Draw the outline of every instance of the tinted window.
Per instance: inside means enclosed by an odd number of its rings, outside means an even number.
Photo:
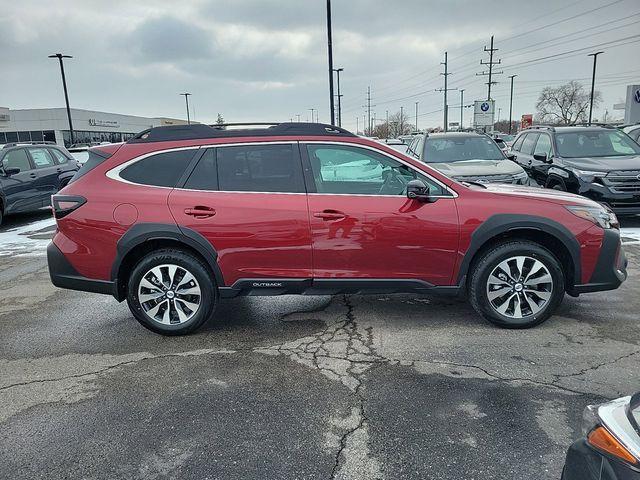
[[[512,147],[512,150],[517,151],[519,151],[524,139],[524,137],[527,135],[521,135],[521,136],[517,138]]]
[[[386,195],[405,195],[407,182],[414,179],[419,178],[429,186],[432,195],[444,195],[443,189],[425,176],[418,173],[401,163],[381,154],[362,148],[346,146],[324,145],[308,145],[307,149],[316,186],[318,193],[337,194]]]
[[[222,147],[216,148],[217,156],[217,172],[220,190],[225,191],[280,192],[304,193],[305,191],[300,160],[294,149],[293,145],[287,144],[261,145]]]
[[[519,151],[525,154],[530,155],[532,154],[539,134],[532,133],[528,133],[525,138]]]
[[[556,137],[556,142],[559,156],[568,158],[591,157],[622,156],[640,154],[640,146],[632,140],[626,135],[616,130],[588,130],[584,131],[567,133],[558,133]]]
[[[36,168],[45,168],[54,166],[54,162],[52,157],[48,150],[43,148],[30,148],[29,152]]]
[[[206,150],[196,167],[189,177],[184,188],[200,190],[218,190],[218,184],[216,164],[216,154],[215,149],[211,148]]]
[[[17,168],[23,171],[31,170],[32,168],[30,163],[25,149],[18,149],[7,152],[3,160],[3,168]]]
[[[551,157],[551,141],[549,135],[545,134],[540,134],[533,154],[546,154],[548,159]]]
[[[53,156],[57,164],[63,164],[67,162],[68,158],[63,155],[59,150],[51,148],[49,150]]]
[[[149,156],[132,164],[120,172],[120,177],[128,181],[139,184],[167,187],[174,187],[186,169],[197,150],[193,149],[187,150],[180,150],[161,153]]]
[[[469,160],[503,160],[504,156],[494,140],[488,137],[480,136],[453,136],[449,137],[431,137],[426,140],[424,155],[422,160],[428,163],[434,163],[453,162]]]

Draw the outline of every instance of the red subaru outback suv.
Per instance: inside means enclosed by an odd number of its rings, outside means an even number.
[[[259,129],[227,130],[200,125],[151,128],[123,144],[91,148],[90,157],[66,188],[52,198],[58,231],[47,249],[51,281],[60,287],[114,295],[118,302],[126,299],[135,318],[146,327],[161,334],[184,334],[195,330],[211,317],[220,298],[248,295],[368,293],[466,293],[475,310],[493,324],[511,328],[531,327],[549,318],[564,296],[617,288],[626,278],[626,263],[615,216],[596,202],[564,192],[534,189],[518,186],[487,186],[456,182],[435,170],[384,145],[356,136],[341,128],[319,124],[287,123]]]

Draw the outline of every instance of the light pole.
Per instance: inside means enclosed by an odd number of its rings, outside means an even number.
[[[315,122],[314,117],[314,113],[316,109],[315,108],[311,108],[309,109],[311,113],[311,123],[314,123]]]
[[[335,125],[334,97],[333,80],[333,65],[332,42],[331,12],[331,1],[327,0],[326,4],[327,14],[327,38],[328,52],[329,86],[330,105],[330,109],[331,125]]]
[[[338,113],[337,118],[338,122],[338,126],[341,127],[341,98],[342,96],[340,92],[340,73],[345,69],[341,68],[337,68],[337,69],[332,70],[336,72],[337,78],[337,91]]]
[[[593,56],[593,63],[592,84],[591,89],[590,102],[589,115],[588,124],[591,125],[592,121],[592,115],[594,96],[595,86],[596,66],[597,60],[597,56],[603,53],[603,51],[599,51],[588,55],[589,56]]]
[[[50,58],[57,58],[59,61],[65,98],[69,126],[70,134],[70,144],[74,144],[74,133],[71,116],[69,102],[66,80],[63,63],[63,58],[74,58],[71,56],[58,53],[47,56]]]
[[[192,95],[191,94],[186,92],[185,93],[181,93],[178,95],[181,95],[185,97],[186,106],[187,120],[189,126],[190,124],[190,117],[189,106],[188,97]]]
[[[401,106],[400,109],[400,130],[401,134],[404,134],[404,125],[403,120],[404,122],[403,115],[403,106]]]
[[[460,89],[461,97],[460,103],[461,101],[460,110],[460,123],[459,130],[462,131],[463,127],[463,119],[464,99],[464,93],[465,89]]]
[[[418,130],[418,106],[419,102],[417,100],[415,103],[415,128],[417,132]]]
[[[518,76],[514,74],[514,75],[509,76],[511,84],[510,85],[510,94],[509,115],[509,129],[508,133],[511,134],[512,132],[512,114],[513,96],[514,78]]]
[[[296,115],[297,119],[298,124],[300,121],[300,114],[298,114]]]

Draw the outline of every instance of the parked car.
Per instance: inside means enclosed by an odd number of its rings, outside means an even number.
[[[598,405],[591,405],[586,408],[583,417],[583,437],[572,444],[567,453],[566,460],[562,475],[562,480],[640,480],[640,392],[632,396],[628,396]]]
[[[404,134],[406,135],[401,135],[397,138],[407,145],[409,145],[413,139],[415,135],[413,134]]]
[[[493,133],[491,136],[501,150],[507,155],[511,152],[509,152],[511,146],[513,142],[514,137],[510,135],[499,133]]]
[[[65,149],[52,143],[35,143],[10,143],[3,145],[0,151],[0,225],[4,216],[16,213],[38,210],[51,204],[51,195],[56,193],[68,183],[79,167],[77,163]]]
[[[446,133],[424,134],[415,136],[407,150],[407,154],[425,163],[450,177],[463,182],[494,183],[501,183],[529,185],[529,178],[524,169],[508,158],[487,134],[473,132],[450,132]]]
[[[640,144],[640,124],[635,124],[637,125],[630,125],[623,128],[622,130],[628,135],[635,141]]]
[[[401,140],[396,138],[389,138],[384,140],[384,143],[395,150],[402,153],[406,153],[408,145],[406,144]]]
[[[615,215],[591,200],[565,193],[502,185],[487,186],[457,183],[429,165],[404,155],[380,143],[356,136],[341,128],[315,123],[286,123],[263,129],[221,130],[202,125],[156,127],[143,132],[123,144],[94,147],[89,152],[90,157],[66,187],[52,198],[58,228],[47,253],[52,282],[59,287],[109,294],[121,301],[126,300],[136,320],[153,331],[171,335],[192,332],[211,317],[220,298],[253,295],[422,292],[466,295],[477,312],[490,322],[505,328],[528,328],[547,320],[565,296],[617,288],[626,278],[626,260]]]
[[[578,126],[558,127],[536,126],[520,132],[512,148],[515,159],[537,183],[544,187],[579,194],[608,205],[617,215],[640,214],[640,146],[627,135],[612,127],[596,126]]]

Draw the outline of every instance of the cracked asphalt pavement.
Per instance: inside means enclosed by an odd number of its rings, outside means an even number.
[[[15,479],[426,479],[559,479],[568,444],[580,436],[581,412],[586,405],[640,390],[640,334],[639,241],[625,245],[630,262],[630,278],[619,290],[571,298],[567,296],[556,316],[535,329],[522,331],[500,330],[482,321],[463,300],[422,296],[249,297],[222,301],[215,317],[200,332],[187,337],[167,338],[149,332],[134,321],[127,308],[110,297],[56,289],[49,281],[43,248],[52,228],[29,232],[29,222],[42,226],[46,213],[8,219],[0,235],[24,230],[26,244],[12,240],[14,251],[0,253],[0,478]]]

